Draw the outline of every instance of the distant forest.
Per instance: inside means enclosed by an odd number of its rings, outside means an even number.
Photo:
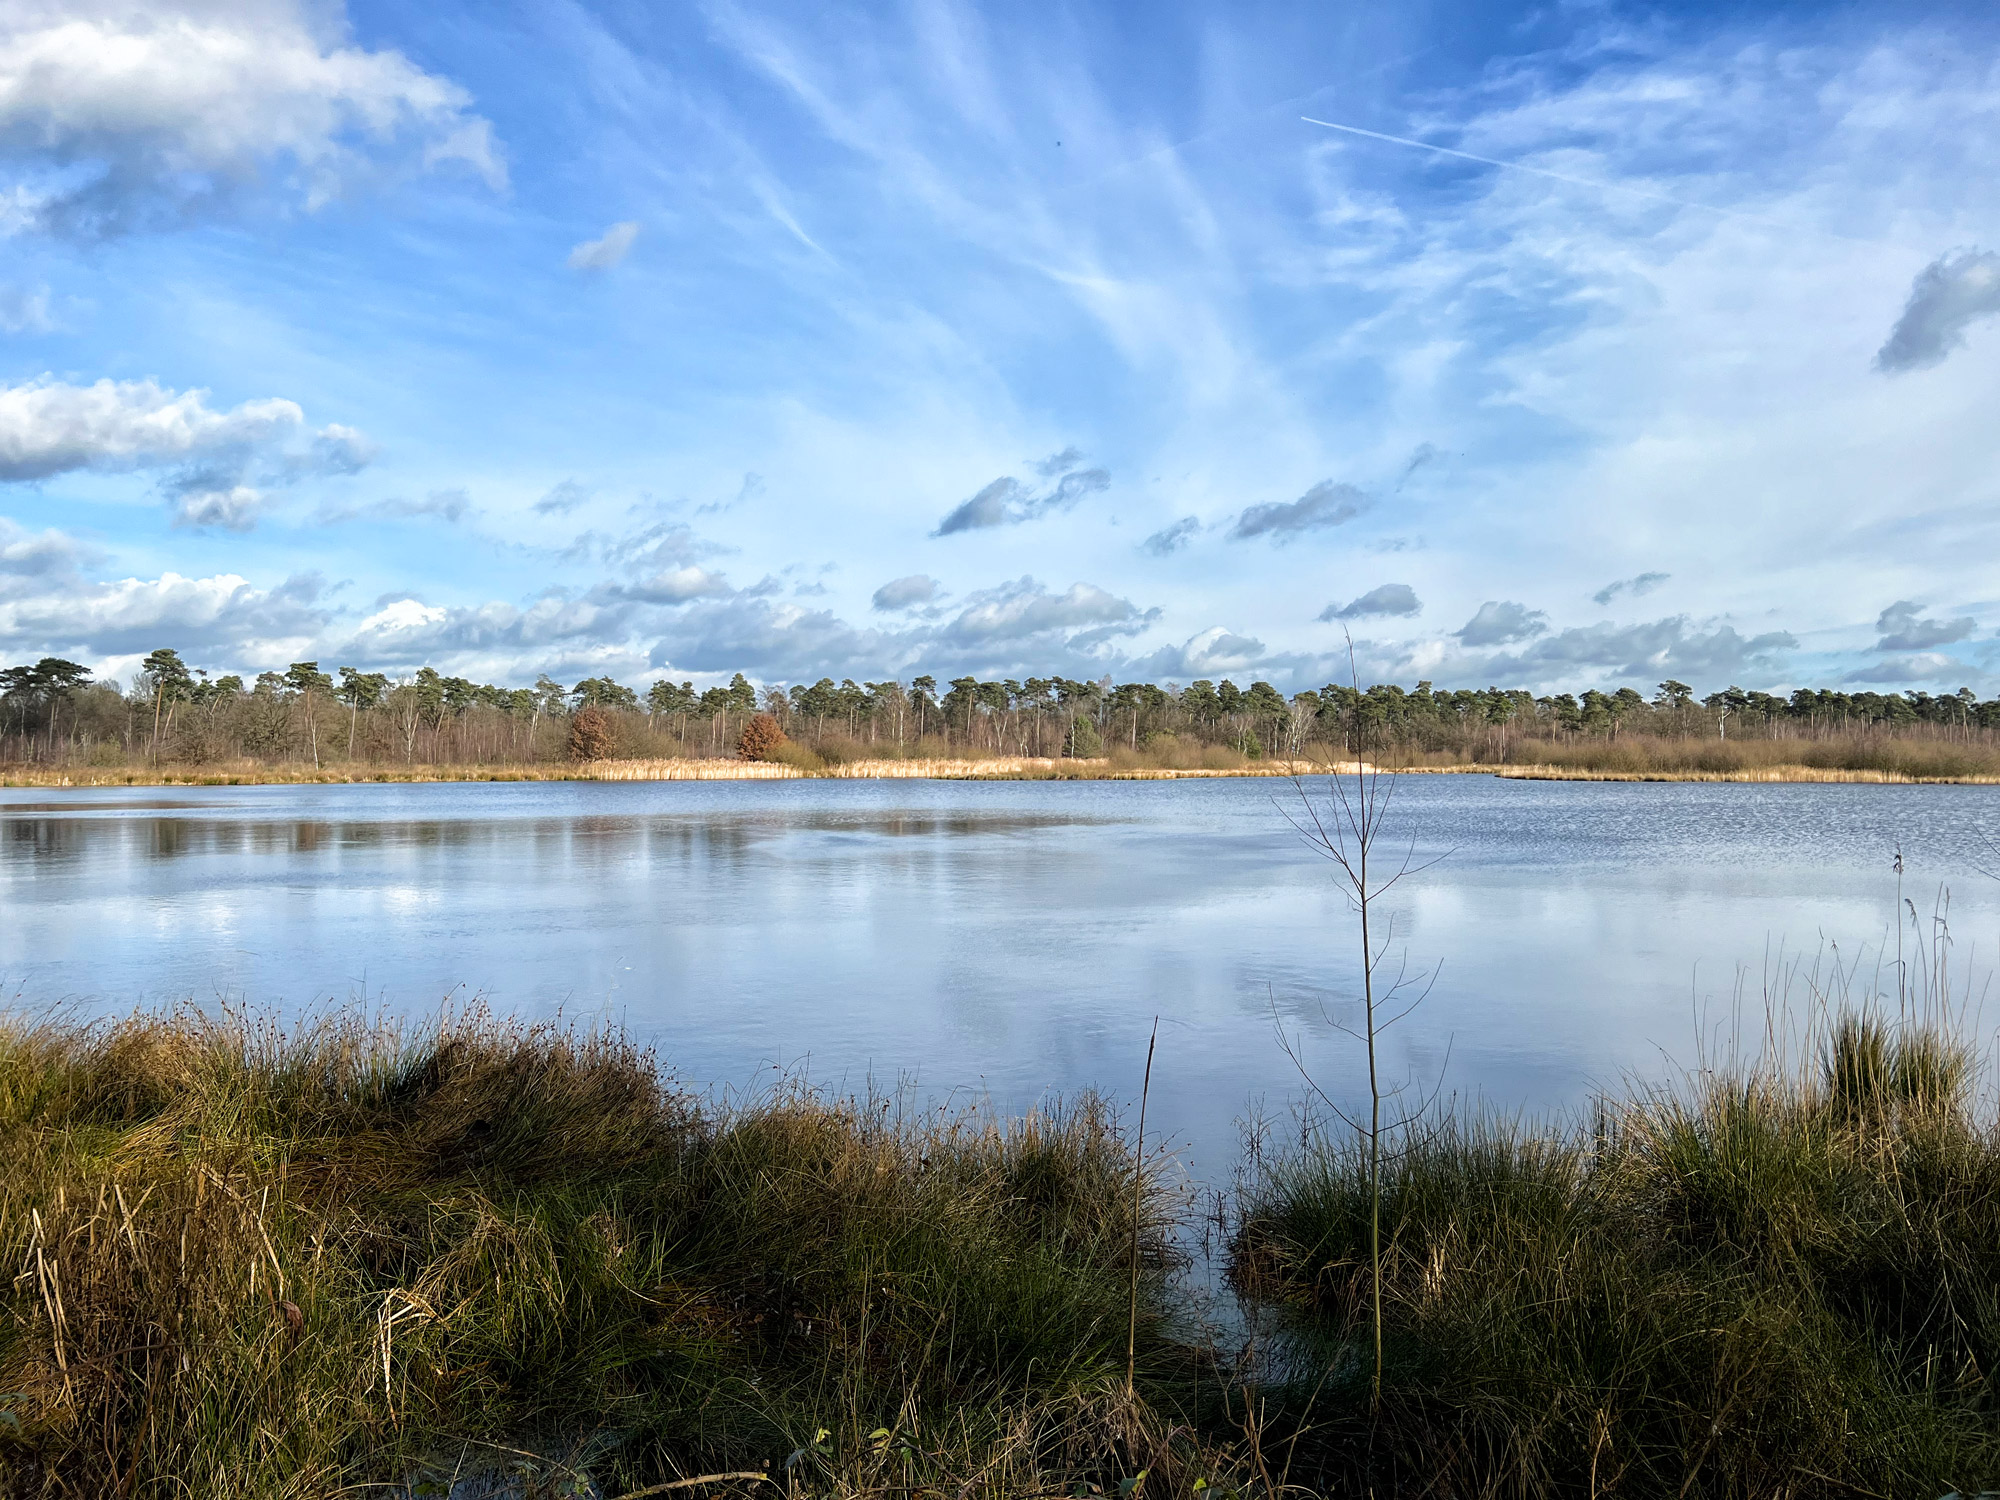
[[[1196,680],[1185,686],[1053,678],[819,682],[758,688],[739,672],[726,687],[660,680],[642,691],[601,676],[566,686],[544,675],[530,688],[497,687],[423,668],[403,678],[304,661],[250,680],[192,669],[174,649],[155,650],[129,685],[97,680],[82,665],[52,657],[0,671],[0,761],[52,765],[275,763],[406,765],[505,765],[603,757],[723,757],[736,755],[750,719],[769,714],[787,739],[827,762],[893,756],[1149,757],[1156,763],[1228,764],[1274,756],[1398,752],[1414,760],[1505,762],[1551,755],[1563,747],[1644,739],[1717,742],[1911,739],[1988,744],[2000,728],[2000,698],[1980,702],[1969,688],[1950,695],[1799,690],[1785,697],[1731,687],[1700,697],[1684,682],[1664,681],[1650,697],[1630,688],[1537,696],[1519,689],[1449,690],[1381,684],[1362,690],[1336,683],[1286,697],[1265,681]]]

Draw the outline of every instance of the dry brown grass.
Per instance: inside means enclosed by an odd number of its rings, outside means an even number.
[[[1189,1495],[1196,1480],[1224,1478],[1227,1457],[1195,1440],[1179,1407],[1195,1369],[1162,1328],[1168,1200],[1149,1192],[1133,1214],[1133,1165],[1110,1110],[1093,1100],[1011,1121],[967,1111],[902,1113],[892,1101],[840,1100],[791,1086],[723,1108],[672,1087],[650,1056],[616,1033],[513,1025],[473,1011],[409,1032],[346,1014],[296,1029],[190,1012],[96,1027],[0,1020],[0,1406],[0,1493],[13,1497],[274,1497],[438,1493],[449,1475],[511,1470],[515,1497],[622,1493],[703,1473],[771,1474],[791,1493],[903,1498],[922,1489],[977,1500],[1082,1487],[1107,1492],[1145,1468],[1148,1493]],[[1125,1389],[1126,1302],[1132,1244],[1141,1246],[1140,1391]]]

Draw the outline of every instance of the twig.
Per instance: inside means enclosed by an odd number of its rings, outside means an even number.
[[[646,1497],[694,1487],[702,1484],[741,1481],[756,1481],[777,1483],[769,1473],[754,1471],[738,1471],[703,1475],[660,1483],[627,1493],[617,1500],[641,1500]]]
[[[1135,1149],[1135,1157],[1128,1314],[1128,1361],[1127,1378],[1128,1400],[1136,1394],[1136,1326],[1139,1276],[1139,1245],[1143,1208],[1143,1150],[1145,1118],[1150,1085],[1150,1074],[1157,1038],[1159,1019],[1156,1015],[1152,1026],[1142,1084],[1141,1103]]]

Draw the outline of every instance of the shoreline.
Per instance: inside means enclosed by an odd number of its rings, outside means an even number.
[[[1156,782],[1355,774],[1357,763],[1268,760],[1247,766],[1118,766],[1109,760],[1058,760],[1041,756],[998,756],[981,760],[862,760],[811,770],[752,760],[600,760],[576,766],[419,766],[347,770],[249,766],[177,770],[83,766],[54,771],[15,765],[0,771],[0,788],[55,790],[109,786],[363,786],[367,784],[441,784],[445,782],[742,782],[806,780],[935,780],[939,782]],[[1731,782],[1833,786],[2000,786],[2000,776],[1909,776],[1903,772],[1811,766],[1747,766],[1741,770],[1606,770],[1545,764],[1453,764],[1449,766],[1382,766],[1380,770],[1413,776],[1491,776],[1516,782]]]
[[[75,789],[109,787],[409,784],[497,782],[820,780],[1118,780],[1127,781],[1351,775],[1358,769],[1356,762],[1269,761],[1238,767],[1121,767],[1108,760],[1071,760],[1031,757],[860,760],[808,770],[780,763],[691,758],[612,760],[560,766],[435,766],[342,770],[243,765],[206,769],[86,767],[44,771],[21,766],[0,769],[0,789]],[[1385,772],[1416,775],[1485,775],[1508,780],[1780,784],[1921,785],[2000,785],[2000,775],[1916,776],[1894,771],[1818,767],[1792,764],[1714,771],[1691,769],[1603,770],[1552,765],[1463,763],[1434,766],[1380,767]]]

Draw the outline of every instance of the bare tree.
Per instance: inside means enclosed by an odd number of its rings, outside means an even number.
[[[1394,1105],[1405,1086],[1384,1090],[1380,1061],[1380,1036],[1422,1002],[1437,978],[1437,966],[1412,975],[1405,957],[1399,959],[1392,977],[1385,970],[1395,934],[1394,914],[1379,922],[1375,906],[1402,881],[1445,858],[1443,853],[1419,859],[1413,835],[1399,850],[1382,848],[1399,775],[1367,761],[1365,741],[1357,735],[1351,768],[1328,767],[1325,799],[1316,802],[1302,776],[1293,775],[1296,805],[1280,808],[1309,848],[1331,861],[1348,902],[1357,915],[1362,987],[1362,1023],[1359,1030],[1328,1021],[1363,1043],[1367,1060],[1369,1111],[1365,1124],[1351,1116],[1321,1090],[1280,1028],[1280,1040],[1315,1096],[1360,1135],[1366,1146],[1370,1204],[1371,1324],[1373,1348],[1372,1401],[1380,1405],[1383,1352],[1381,1161],[1384,1134],[1399,1136],[1428,1108],[1429,1098],[1384,1127],[1384,1103]],[[1358,680],[1349,639],[1350,673]]]

